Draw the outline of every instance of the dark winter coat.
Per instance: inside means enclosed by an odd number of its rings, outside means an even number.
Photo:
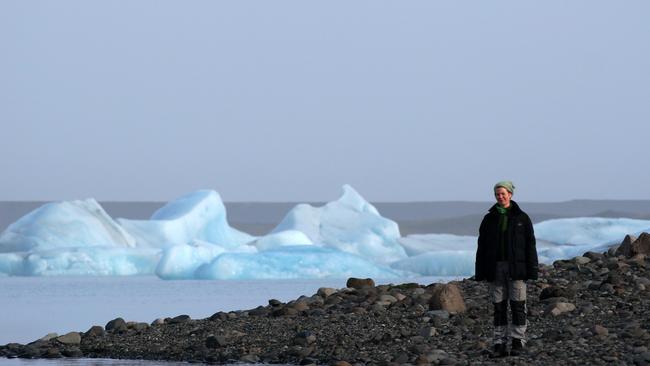
[[[516,202],[512,201],[508,214],[508,223],[505,240],[510,268],[509,272],[512,280],[538,279],[538,259],[536,249],[536,242],[532,223],[528,215],[520,209]],[[490,282],[495,280],[495,274],[497,258],[497,253],[499,249],[499,215],[495,204],[484,217],[480,226],[475,266],[475,280],[482,281],[486,280]]]

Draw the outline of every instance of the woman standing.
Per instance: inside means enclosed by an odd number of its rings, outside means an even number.
[[[483,219],[479,231],[478,245],[475,266],[475,280],[488,282],[491,300],[494,306],[494,357],[502,357],[507,355],[507,342],[511,340],[511,355],[517,355],[524,351],[525,343],[525,334],[527,326],[526,311],[526,280],[533,280],[538,278],[538,261],[533,226],[529,216],[511,199],[515,188],[511,181],[501,181],[494,186],[494,194],[497,202],[490,209]],[[508,322],[508,304],[511,311],[511,323]]]

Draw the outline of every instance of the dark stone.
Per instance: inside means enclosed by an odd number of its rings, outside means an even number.
[[[551,286],[544,288],[541,292],[539,296],[540,301],[551,298],[558,298],[562,297],[567,299],[571,299],[575,296],[575,292],[569,289],[556,286]]]
[[[216,321],[220,320],[222,321],[228,319],[228,314],[224,312],[220,311],[210,316],[209,320],[212,321]]]
[[[105,329],[100,326],[96,325],[91,327],[88,331],[84,333],[84,337],[101,337],[105,335]]]
[[[60,358],[62,357],[61,353],[58,348],[49,348],[43,352],[42,357],[45,358],[52,359],[56,358]]]
[[[212,349],[226,346],[228,343],[226,337],[221,335],[217,336],[211,335],[206,338],[205,342],[205,346],[208,348],[212,348]]]
[[[188,315],[179,315],[169,320],[169,324],[178,324],[187,322],[191,320],[191,317]]]
[[[84,356],[83,353],[80,348],[76,347],[67,347],[61,351],[62,355],[66,357],[75,358],[79,358]]]
[[[105,327],[105,330],[111,332],[124,332],[128,330],[127,325],[123,318],[117,318],[108,322]]]
[[[283,303],[280,301],[276,299],[271,299],[269,300],[268,301],[269,305],[273,306],[274,307],[281,306]]]
[[[347,288],[361,289],[369,287],[375,287],[375,281],[370,278],[366,278],[364,279],[351,277],[347,280],[346,285]]]

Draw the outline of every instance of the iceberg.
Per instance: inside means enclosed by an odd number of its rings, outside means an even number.
[[[135,238],[138,247],[152,247],[165,248],[176,245],[184,245],[197,240],[220,245],[227,248],[234,248],[254,240],[255,237],[230,227],[227,221],[226,210],[219,194],[212,190],[201,190],[183,196],[167,204],[158,210],[152,215],[150,220],[139,220],[117,219],[120,225]]]
[[[344,252],[354,254],[380,264],[386,264],[407,257],[405,250],[398,241],[400,234],[397,223],[381,216],[377,209],[360,196],[350,185],[343,185],[343,195],[337,200],[330,202],[321,207],[316,207],[306,204],[300,204],[293,208],[273,231],[275,233],[287,230],[301,231],[316,245],[337,249]]]
[[[260,238],[250,244],[254,246],[261,251],[273,249],[284,246],[294,246],[313,245],[313,243],[305,233],[295,230],[285,230],[278,232],[274,232]]]
[[[362,277],[385,278],[396,278],[404,275],[400,272],[377,264],[355,255],[343,252],[335,249],[315,246],[286,246],[257,253],[225,253],[217,257],[210,263],[199,267],[196,274],[197,278],[226,280],[231,279],[298,279]]]
[[[427,252],[397,261],[391,264],[391,268],[397,270],[414,272],[424,276],[472,276],[474,273],[475,256],[476,250],[439,250]]]
[[[135,246],[135,240],[119,224],[114,221],[94,199],[48,203],[27,214],[9,226],[0,236],[0,253],[36,251],[75,247],[87,247],[94,246],[130,248]]]
[[[536,238],[550,242],[563,245],[580,246],[593,246],[619,243],[628,234],[638,235],[641,232],[650,230],[650,221],[622,218],[584,218],[574,218],[554,219],[541,222],[534,226],[535,234]]]
[[[152,274],[159,259],[159,251],[143,248],[96,247],[92,246],[37,251],[23,254],[13,253],[6,253],[0,254],[0,271],[8,275],[21,276],[55,276],[59,275],[86,276],[122,276]]]

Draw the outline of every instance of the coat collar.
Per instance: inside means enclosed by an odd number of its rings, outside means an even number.
[[[517,214],[521,212],[521,210],[517,203],[513,200],[511,200],[510,213],[513,214],[517,213]],[[489,210],[490,213],[496,213],[497,211],[497,204],[495,203]]]

